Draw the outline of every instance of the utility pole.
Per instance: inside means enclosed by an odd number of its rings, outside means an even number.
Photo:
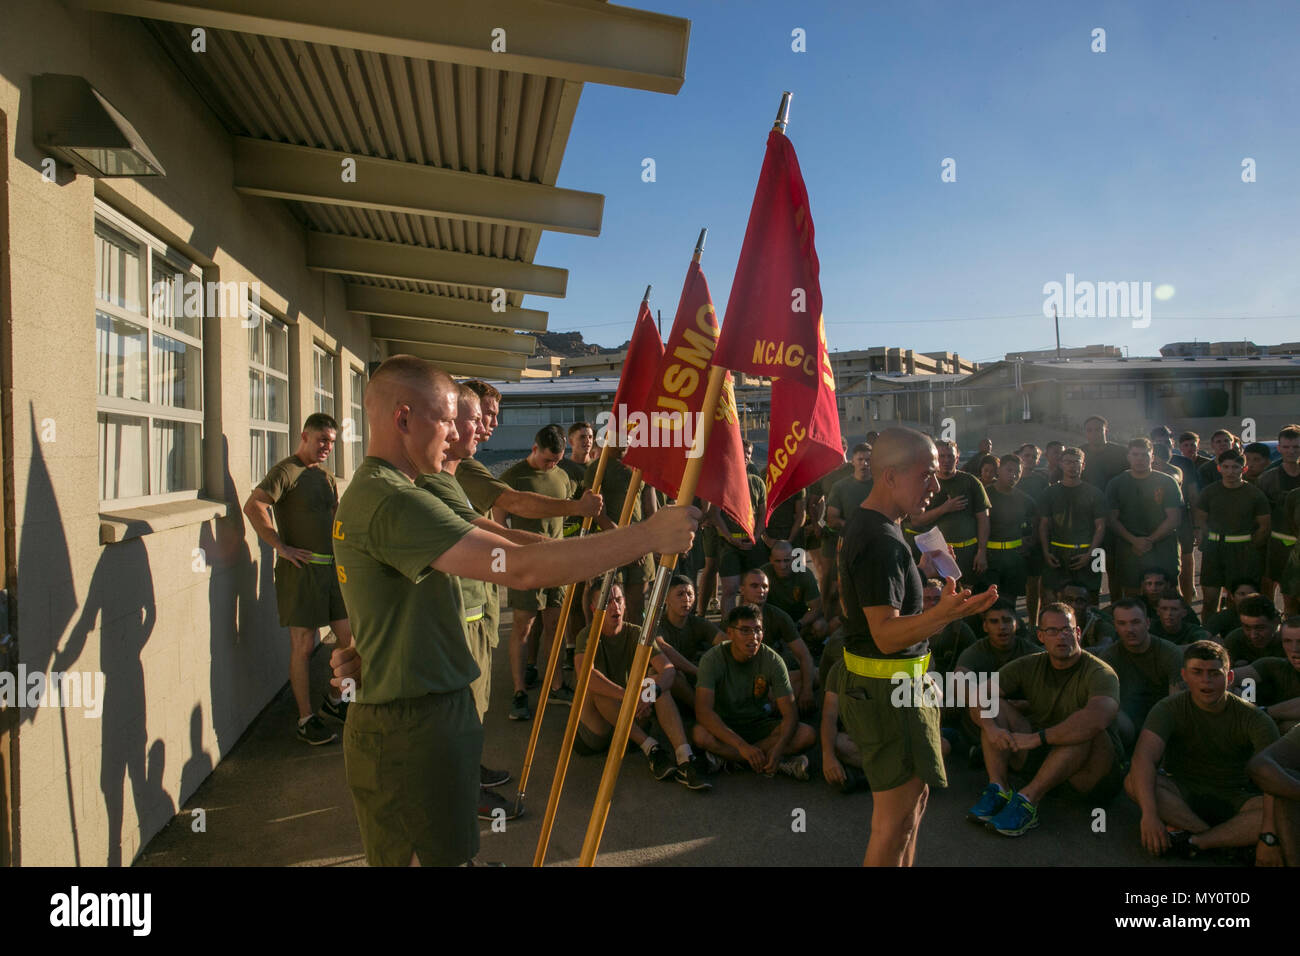
[[[1057,306],[1053,306],[1054,321],[1056,337],[1056,356],[1057,362],[1061,360],[1059,325],[1059,317],[1057,313]]]

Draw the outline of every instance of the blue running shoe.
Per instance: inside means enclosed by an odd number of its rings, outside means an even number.
[[[1037,808],[1017,792],[1004,809],[990,820],[988,825],[1001,834],[1007,836],[1019,836],[1039,825]]]
[[[989,783],[982,793],[979,800],[968,812],[969,819],[973,822],[986,823],[995,816],[1007,806],[1011,796],[1010,792],[1001,789],[997,784]]]

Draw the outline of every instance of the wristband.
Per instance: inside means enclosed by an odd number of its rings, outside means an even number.
[[[1041,744],[1045,747],[1048,746],[1048,743],[1046,735],[1046,731],[1043,729],[1038,730],[1038,736]]]

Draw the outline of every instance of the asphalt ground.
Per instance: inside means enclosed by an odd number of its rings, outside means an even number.
[[[868,792],[843,795],[816,776],[807,783],[780,776],[768,778],[745,771],[712,775],[713,790],[697,794],[676,783],[655,781],[642,754],[634,749],[625,756],[596,865],[791,866],[859,865],[868,840],[872,798]],[[295,706],[287,684],[164,830],[149,843],[136,861],[137,866],[318,866],[365,865],[360,836],[345,779],[341,744],[309,747],[295,738]],[[1004,837],[966,821],[965,814],[987,781],[980,771],[967,768],[965,754],[949,763],[949,788],[932,792],[920,834],[916,863],[920,866],[1217,866],[1222,860],[1177,861],[1150,857],[1139,845],[1139,811],[1122,793],[1101,809],[1073,797],[1050,795],[1040,805],[1040,827],[1019,838]],[[482,822],[480,859],[519,867],[532,864],[568,707],[548,706],[522,816],[497,827]],[[511,692],[505,635],[494,660],[492,704],[486,722],[485,765],[508,769],[516,778],[497,791],[513,801],[532,723],[507,720]],[[576,865],[603,766],[603,757],[575,756],[570,766],[547,859],[548,865]],[[312,660],[313,699],[319,699],[328,679],[328,648],[321,647]]]

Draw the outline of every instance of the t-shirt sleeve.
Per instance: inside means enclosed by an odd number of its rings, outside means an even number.
[[[1019,658],[1006,663],[998,672],[998,680],[1000,696],[1007,699],[1020,699],[1025,696],[1024,689],[1026,681],[1027,669],[1030,665],[1025,663],[1032,660],[1032,656]]]
[[[1163,503],[1163,507],[1167,509],[1175,507],[1181,509],[1184,504],[1184,499],[1180,483],[1167,475],[1161,475],[1168,483],[1172,487],[1173,495]]]
[[[1264,493],[1255,487],[1254,506],[1253,515],[1257,517],[1270,514],[1271,510],[1268,498]]]
[[[473,526],[453,513],[441,499],[412,485],[409,490],[390,495],[371,519],[370,538],[375,555],[380,561],[395,568],[410,580],[417,583],[429,573],[431,564],[472,530]]]
[[[262,481],[256,487],[267,494],[273,503],[278,501],[291,485],[291,477],[288,469],[282,463],[278,463],[270,469]]]
[[[1089,497],[1091,505],[1090,515],[1093,522],[1099,519],[1106,521],[1109,514],[1109,509],[1107,496],[1092,486],[1086,486],[1094,489],[1094,494]]]
[[[870,545],[858,556],[851,569],[855,588],[863,607],[890,606],[900,611],[904,606],[907,582],[907,570],[910,557],[896,541],[882,535],[874,538]]]
[[[766,661],[765,672],[769,687],[774,693],[774,697],[778,699],[794,695],[787,666],[778,654],[774,652],[765,656]]]
[[[955,666],[975,672],[980,670],[979,648],[973,643],[959,654]]]
[[[1271,718],[1252,706],[1250,713],[1250,720],[1248,726],[1248,731],[1252,746],[1256,753],[1270,745],[1279,738],[1280,734],[1276,725]]]
[[[1161,672],[1165,681],[1172,684],[1181,682],[1182,658],[1182,651],[1177,645],[1162,646]]]
[[[973,511],[977,514],[981,512],[985,512],[989,510],[991,506],[987,491],[983,484],[979,479],[972,476],[972,480],[967,482],[968,486],[972,489],[969,493]]]
[[[1089,698],[1101,696],[1110,697],[1118,703],[1120,699],[1120,683],[1117,674],[1109,665],[1102,662],[1102,666],[1095,666],[1087,676],[1086,685],[1087,694]]]
[[[1166,742],[1170,739],[1175,729],[1174,708],[1174,698],[1170,697],[1159,701],[1150,709],[1142,730],[1149,730]]]
[[[723,675],[723,664],[721,655],[726,649],[721,645],[715,645],[714,648],[704,654],[698,667],[696,682],[697,688],[715,690]]]
[[[583,627],[576,636],[575,641],[576,641],[575,654],[580,655],[584,653],[588,642],[590,627]]]
[[[438,493],[441,489],[438,485],[423,476],[418,483],[418,486],[435,495],[455,514],[467,522],[472,523],[480,517],[469,505],[466,501],[455,495],[444,496]]]
[[[475,508],[482,513],[488,512],[502,493],[511,490],[509,486],[493,477],[486,467],[473,459],[465,459],[457,468],[456,477]]]
[[[1121,510],[1121,498],[1120,489],[1122,476],[1117,476],[1109,481],[1105,490],[1105,506],[1108,511]]]

